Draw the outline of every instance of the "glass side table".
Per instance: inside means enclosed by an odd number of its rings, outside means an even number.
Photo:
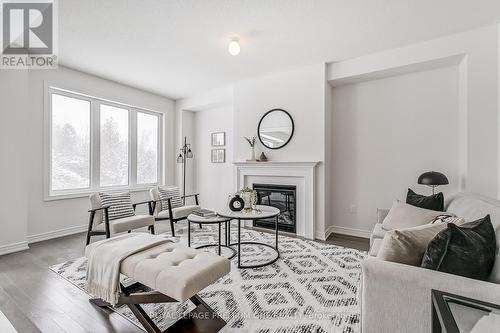
[[[432,333],[481,333],[500,332],[500,305],[493,304],[473,299],[452,294],[436,290],[431,290],[432,300]]]

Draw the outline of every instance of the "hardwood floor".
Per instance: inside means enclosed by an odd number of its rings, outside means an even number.
[[[329,236],[326,242],[329,243],[344,247],[357,249],[363,251],[368,251],[370,246],[369,239],[351,236],[337,234],[333,234]]]
[[[47,268],[52,265],[83,256],[84,252],[85,235],[83,233],[57,239],[31,244],[29,250],[7,255],[0,256],[0,309],[19,333],[30,332],[48,332],[52,333],[63,332],[143,332],[130,322],[114,312],[98,308],[89,303],[87,294],[58,276]],[[350,247],[366,251],[370,245],[367,239],[337,235],[332,235],[326,242],[345,247]]]

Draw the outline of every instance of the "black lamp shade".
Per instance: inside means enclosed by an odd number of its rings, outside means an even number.
[[[418,180],[418,184],[433,186],[450,184],[447,178],[443,173],[431,171],[430,172],[426,172],[419,176]]]

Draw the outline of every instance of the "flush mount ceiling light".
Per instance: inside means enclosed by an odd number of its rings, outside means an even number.
[[[228,51],[231,55],[235,56],[239,54],[240,52],[240,46],[238,38],[232,38],[228,46]]]

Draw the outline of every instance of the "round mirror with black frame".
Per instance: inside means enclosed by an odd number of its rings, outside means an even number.
[[[272,109],[264,114],[260,120],[257,131],[259,139],[263,146],[270,149],[279,149],[287,145],[290,141],[294,132],[294,123],[293,119],[289,113],[282,109]]]

